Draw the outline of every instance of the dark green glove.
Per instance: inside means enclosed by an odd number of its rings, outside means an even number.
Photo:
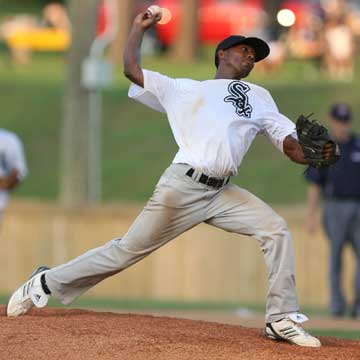
[[[330,137],[328,130],[322,125],[315,120],[310,120],[311,114],[308,116],[300,115],[296,122],[296,129],[298,137],[298,140],[303,150],[305,159],[306,159],[311,167],[322,168],[329,167],[338,161],[340,157],[340,152],[339,147]],[[329,158],[325,160],[324,153],[324,149],[326,145],[331,146],[331,153]]]

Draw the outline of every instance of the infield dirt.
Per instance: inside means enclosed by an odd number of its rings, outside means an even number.
[[[285,343],[274,342],[263,337],[260,329],[247,328],[239,326],[200,321],[144,315],[57,309],[32,310],[29,314],[16,318],[6,318],[4,306],[0,306],[0,359],[15,360],[41,359],[84,360],[94,359],[151,360],[177,360],[181,359],[192,360],[219,359],[223,360],[242,359],[250,360],[259,359],[293,360],[297,359],[360,360],[360,341],[353,341],[328,337],[320,337],[323,346],[317,349],[303,348]]]

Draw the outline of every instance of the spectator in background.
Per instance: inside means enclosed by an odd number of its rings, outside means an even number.
[[[269,45],[271,51],[268,57],[258,64],[256,66],[257,71],[259,71],[264,74],[274,73],[275,72],[281,70],[282,67],[287,56],[287,51],[284,43],[280,37],[278,40],[269,41],[268,45]]]
[[[348,8],[347,10],[347,5],[348,5],[346,0],[321,0],[321,5],[325,12],[327,17],[333,17],[337,18],[346,15]]]
[[[308,16],[303,16],[301,21],[297,21],[290,29],[287,38],[287,46],[291,55],[296,58],[305,59],[321,58],[323,47],[321,35],[322,29],[322,21],[319,16],[310,12],[306,15]]]
[[[337,17],[333,16],[326,19],[324,30],[324,53],[323,60],[325,68],[331,77],[338,79],[350,79],[353,77],[354,69],[355,47],[355,40],[351,28],[347,25],[345,16]]]
[[[69,33],[71,30],[71,26],[70,21],[67,14],[66,8],[62,4],[58,3],[50,3],[43,8],[43,17],[41,22],[41,26],[50,27],[65,31]]]
[[[355,37],[357,43],[360,38],[360,3],[354,4],[356,3],[353,3],[349,5],[349,9],[347,18],[347,22]]]
[[[12,61],[17,64],[24,64],[28,62],[30,58],[31,52],[28,46],[14,46],[12,42],[12,38],[18,34],[25,34],[31,29],[36,28],[38,19],[35,16],[27,14],[19,14],[14,16],[7,18],[0,24],[0,38],[7,46],[9,50]]]
[[[324,44],[323,67],[333,79],[345,79],[349,80],[353,77],[355,58],[355,37],[356,33],[360,33],[360,23],[358,13],[352,10],[346,0],[322,0],[322,4],[325,16],[323,35]]]
[[[25,64],[29,62],[33,50],[55,51],[64,50],[68,45],[70,37],[71,25],[64,5],[57,3],[49,3],[43,9],[42,19],[40,19],[32,15],[24,14],[19,14],[11,17],[2,22],[0,26],[0,39],[5,42],[9,49],[12,61],[16,64]]]
[[[8,192],[14,188],[23,180],[27,173],[27,169],[22,142],[16,134],[4,129],[0,129],[0,224],[3,213],[8,201]]]
[[[326,234],[329,240],[330,252],[330,267],[329,276],[331,292],[330,297],[330,309],[333,316],[345,316],[347,305],[343,293],[341,277],[342,269],[342,255],[344,246],[347,241],[351,244],[356,256],[357,266],[354,281],[354,295],[351,307],[351,315],[360,320],[360,136],[353,134],[352,129],[352,116],[350,107],[343,103],[335,103],[330,110],[330,128],[333,138],[340,145],[341,158],[333,168],[321,169],[310,168],[305,177],[309,181],[308,196],[308,214],[307,227],[309,232],[315,232],[318,223],[316,215],[321,193],[324,199],[323,210],[323,223]]]

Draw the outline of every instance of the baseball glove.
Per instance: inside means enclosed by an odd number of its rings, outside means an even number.
[[[300,115],[296,122],[296,129],[298,137],[298,140],[303,150],[304,156],[308,162],[309,166],[317,168],[323,168],[331,166],[339,160],[340,156],[340,151],[338,145],[331,139],[327,129],[315,120],[310,120],[310,118],[313,114],[307,115],[309,116]]]

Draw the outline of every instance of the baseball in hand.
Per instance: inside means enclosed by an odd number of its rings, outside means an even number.
[[[160,21],[162,17],[162,10],[159,6],[155,5],[151,5],[151,6],[147,8],[147,13],[149,13],[153,18],[154,16],[156,21]]]

